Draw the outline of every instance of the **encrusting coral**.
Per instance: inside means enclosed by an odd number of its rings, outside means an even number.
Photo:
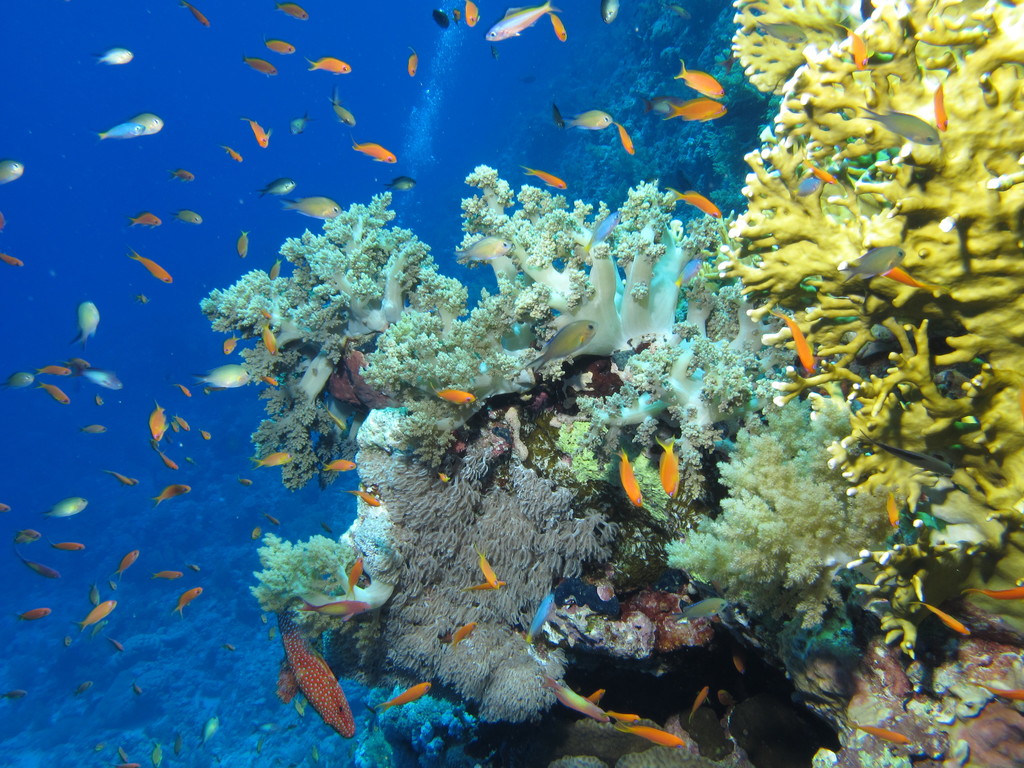
[[[753,170],[744,191],[751,203],[730,233],[737,242],[722,273],[742,279],[745,292],[762,300],[753,317],[786,307],[819,359],[815,372],[791,373],[779,402],[829,384],[828,396],[849,398],[850,435],[832,445],[833,465],[841,468],[857,494],[889,489],[913,509],[930,493],[969,495],[974,503],[946,499],[946,506],[973,510],[971,519],[954,521],[974,528],[974,536],[932,536],[926,540],[958,547],[976,568],[967,568],[959,586],[1009,587],[1002,557],[1020,558],[1007,536],[1019,530],[1024,500],[1024,432],[1020,427],[1024,269],[1020,257],[1024,137],[1019,116],[1024,100],[1018,68],[1024,54],[1024,15],[1018,7],[995,2],[885,2],[855,31],[868,49],[867,62],[857,63],[849,36],[825,50],[807,52],[806,61],[788,81],[773,131],[766,134],[764,147],[746,157]],[[935,568],[920,567],[916,600],[938,602],[951,595]],[[913,638],[899,632],[889,638],[911,651]],[[765,339],[776,344],[792,342],[786,329]],[[884,565],[907,555],[907,550],[888,549]],[[947,492],[936,486],[945,473],[958,490]],[[896,619],[905,619],[903,596],[891,607]]]

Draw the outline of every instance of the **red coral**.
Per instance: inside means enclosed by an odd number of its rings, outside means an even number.
[[[330,376],[327,387],[332,397],[339,401],[361,406],[367,409],[374,409],[387,407],[395,405],[391,398],[370,386],[361,375],[360,370],[365,364],[365,357],[359,350],[353,350],[346,355]]]

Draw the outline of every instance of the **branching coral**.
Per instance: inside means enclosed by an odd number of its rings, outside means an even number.
[[[787,83],[778,118],[762,149],[746,157],[753,170],[744,190],[751,204],[730,233],[743,244],[732,249],[725,273],[742,279],[746,291],[765,302],[752,315],[758,319],[777,307],[787,307],[822,362],[812,375],[789,374],[780,403],[811,389],[837,383],[848,395],[851,407],[851,433],[832,446],[833,464],[841,467],[858,494],[888,487],[914,506],[936,484],[936,477],[877,443],[929,455],[938,452],[952,467],[952,482],[976,503],[955,503],[958,509],[973,509],[974,541],[955,544],[979,558],[997,559],[1024,506],[1024,433],[1020,428],[1024,274],[1020,258],[1024,139],[1018,115],[1024,104],[1019,68],[1024,52],[1024,16],[1019,7],[993,2],[952,3],[939,0],[876,3],[873,15],[856,29],[871,55],[866,69],[858,71],[847,40],[811,54]],[[916,285],[872,273],[848,280],[838,269],[876,247],[898,245],[906,255],[900,266]],[[936,89],[942,85],[949,130],[934,130]],[[806,184],[815,171],[831,173],[839,183]],[[791,343],[789,330],[765,338],[773,344]],[[903,620],[903,610],[893,604],[894,617]],[[878,365],[879,353],[887,353],[888,364]],[[932,599],[943,594],[939,578]],[[991,561],[971,579],[995,567]]]

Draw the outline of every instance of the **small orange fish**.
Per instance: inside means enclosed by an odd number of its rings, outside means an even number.
[[[861,71],[867,69],[868,54],[864,40],[851,28],[843,27],[847,31],[850,44],[850,49],[856,70]]]
[[[497,589],[506,584],[505,582],[499,581],[494,570],[490,564],[482,551],[477,548],[478,560],[478,565],[485,579],[485,583],[493,589]]]
[[[63,376],[67,376],[71,374],[70,368],[64,366],[52,365],[48,365],[44,367],[36,370],[36,374],[43,374]]]
[[[975,588],[964,589],[961,594],[974,593],[979,593],[997,600],[1009,600],[1024,599],[1024,586],[1009,589],[999,590],[994,590]]]
[[[123,644],[113,638],[107,637],[106,639],[111,643],[118,652],[124,652],[125,648]]]
[[[816,178],[823,182],[836,185],[840,185],[838,179],[832,174],[820,168],[809,162],[805,162],[808,168],[814,176]]]
[[[20,267],[24,266],[24,262],[17,258],[5,253],[0,253],[0,260],[9,265],[14,266]]]
[[[124,555],[114,575],[117,575],[119,580],[124,571],[128,569],[131,565],[135,563],[139,556],[140,552],[139,550],[134,550]]]
[[[284,55],[294,54],[297,48],[292,44],[282,40],[276,39],[265,39],[264,43],[267,48],[276,53]]]
[[[210,440],[212,436],[211,433],[205,430],[200,430],[200,434],[203,439],[206,440]]]
[[[266,324],[262,329],[261,334],[262,340],[266,349],[272,356],[278,354],[278,347],[276,339],[273,333]]]
[[[476,397],[471,393],[465,391],[454,389],[445,389],[434,392],[437,396],[448,402],[460,405],[470,404],[476,401]]]
[[[242,61],[254,70],[269,77],[277,75],[278,71],[276,67],[268,61],[260,58],[243,56]]]
[[[674,438],[664,442],[657,438],[657,443],[663,450],[659,465],[659,471],[662,487],[670,498],[674,497],[678,489],[680,480],[679,463],[678,455],[674,451]]]
[[[695,121],[704,122],[716,119],[725,115],[728,111],[724,104],[710,98],[700,98],[677,102],[673,101],[669,104],[663,120],[668,120],[678,117],[685,121]]]
[[[451,647],[456,647],[461,642],[470,636],[477,626],[477,622],[470,622],[461,627],[453,634],[451,642]]]
[[[267,274],[271,280],[275,280],[280,276],[281,263],[282,263],[280,259],[277,259]]]
[[[237,479],[239,483],[243,486],[248,487],[252,485],[253,481],[250,479],[239,476]]]
[[[178,384],[173,385],[177,386],[183,395],[190,398],[192,395],[191,391],[184,385]]]
[[[254,458],[250,459],[255,463],[255,467],[274,467],[282,465],[292,461],[292,455],[288,452],[274,452],[262,458]]]
[[[260,379],[263,382],[271,386],[279,386],[279,381],[273,377],[267,376],[261,376]]]
[[[933,292],[943,292],[948,290],[942,286],[934,284],[927,284],[919,282],[903,269],[898,267],[894,267],[881,274],[882,276],[908,286]]]
[[[353,138],[352,148],[357,151],[367,155],[376,161],[388,163],[397,163],[397,158],[394,154],[378,144],[369,142],[365,143],[356,143]]]
[[[230,147],[225,145],[220,145],[231,158],[235,161],[240,163],[243,162],[243,157],[236,151]]]
[[[164,501],[190,492],[192,487],[182,484],[173,484],[167,486],[157,497],[153,497],[155,507]]]
[[[418,55],[415,50],[415,49],[410,46],[411,53],[408,58],[407,63],[407,72],[410,77],[415,77],[418,70]]]
[[[80,627],[80,632],[89,626],[93,625],[107,617],[117,607],[117,601],[109,600],[101,603],[94,607],[85,618],[80,622],[76,622]]]
[[[236,251],[240,258],[247,258],[249,247],[248,231],[242,231],[236,242]]]
[[[302,7],[295,3],[289,2],[279,3],[281,2],[274,2],[277,9],[282,11],[288,15],[299,20],[309,20],[309,15]]]
[[[425,682],[414,686],[388,701],[381,704],[377,705],[377,709],[382,712],[393,707],[412,702],[417,700],[427,693],[431,687],[431,683]]]
[[[179,597],[176,607],[172,612],[178,612],[183,619],[183,608],[190,603],[203,592],[203,587],[196,587],[183,592]]]
[[[710,687],[705,685],[697,695],[691,709],[689,716],[689,720],[692,721],[694,714],[706,700],[710,691]]]
[[[169,284],[173,282],[171,275],[157,263],[147,258],[143,257],[133,250],[131,248],[128,257],[139,262],[149,271],[151,275],[165,283]]]
[[[179,465],[158,449],[155,449],[158,454],[161,458],[166,467],[172,470],[179,470]]]
[[[70,404],[70,399],[59,387],[43,382],[39,382],[36,388],[42,388],[56,401],[61,404]]]
[[[326,471],[333,471],[340,472],[349,471],[356,468],[356,464],[350,460],[340,459],[336,459],[324,465],[323,470]]]
[[[466,0],[464,14],[464,18],[467,26],[473,27],[479,22],[479,12],[477,6],[470,0]]]
[[[42,534],[33,529],[24,529],[16,532],[14,540],[15,543],[28,543],[36,541],[42,538]]]
[[[251,540],[258,540],[262,535],[262,529],[258,526],[252,530],[250,536]]]
[[[715,218],[721,218],[722,214],[719,208],[705,196],[692,190],[684,192],[680,192],[673,188],[667,187],[668,191],[674,195],[676,202],[682,201]]]
[[[675,748],[684,748],[686,744],[684,740],[666,731],[656,728],[648,726],[644,726],[628,725],[616,722],[613,726],[618,730],[640,736],[658,745]]]
[[[162,220],[158,217],[150,212],[143,212],[134,217],[129,217],[130,225],[128,226],[134,226],[138,225],[150,227],[156,227],[162,225]]]
[[[50,608],[45,607],[29,610],[17,616],[18,620],[25,621],[33,621],[41,619],[49,615],[53,612]]]
[[[940,83],[936,89],[933,99],[933,104],[937,130],[944,132],[948,130],[948,116],[945,109],[944,102],[944,93],[943,84]]]
[[[195,175],[190,171],[183,169],[178,169],[169,171],[171,178],[176,178],[187,183],[195,180]]]
[[[131,478],[117,472],[109,470],[103,470],[103,472],[110,474],[116,478],[120,483],[126,486],[132,486],[137,485],[139,481],[135,478]]]
[[[268,131],[263,128],[258,122],[248,118],[242,117],[241,120],[248,122],[250,127],[259,146],[263,148],[268,147],[272,130]]]
[[[349,73],[353,70],[350,65],[344,61],[334,57],[322,57],[315,61],[308,59],[306,60],[310,65],[307,71],[322,70],[336,75]]]
[[[151,579],[159,579],[174,580],[182,577],[183,573],[179,571],[169,570],[164,570],[152,574]]]
[[[961,622],[945,612],[929,604],[922,602],[915,602],[915,604],[920,605],[936,615],[947,627],[960,634],[966,636],[971,634],[969,629]]]
[[[690,87],[707,97],[715,99],[721,99],[724,95],[724,89],[720,83],[712,76],[704,72],[687,70],[683,59],[680,59],[681,71],[674,79],[682,79]]]
[[[618,130],[620,141],[625,151],[630,155],[634,155],[635,153],[634,145],[629,135],[624,126],[617,122],[614,122]]]
[[[567,33],[564,25],[560,18],[555,13],[548,13],[555,34],[558,39],[563,42],[567,41]]]
[[[991,687],[985,684],[975,683],[977,685],[1000,697],[1006,698],[1017,701],[1024,701],[1024,690],[1018,689],[1004,689]]]
[[[154,401],[155,408],[151,413],[148,420],[149,428],[151,436],[154,441],[159,442],[164,436],[168,427],[165,411],[159,404]]]
[[[595,704],[599,704],[603,698],[607,690],[602,688],[596,690],[590,695],[585,697],[587,700]]]
[[[196,20],[205,27],[210,27],[210,22],[205,15],[188,2],[185,0],[180,0],[180,7],[187,7]]]
[[[263,516],[275,526],[280,526],[280,520],[273,516],[267,513],[263,513]]]
[[[532,175],[538,177],[547,185],[558,189],[566,189],[567,185],[565,181],[549,173],[539,170],[529,168],[525,166],[521,166],[527,175]]]
[[[228,355],[232,353],[235,349],[238,341],[238,337],[233,336],[226,339],[223,343],[222,348],[223,354]]]
[[[378,498],[367,492],[362,490],[349,490],[348,492],[358,497],[367,504],[374,507],[381,506],[382,502]]]
[[[810,345],[803,333],[795,321],[788,316],[773,310],[771,314],[783,320],[790,331],[799,360],[804,370],[805,374],[809,376],[815,372],[815,359]]]
[[[173,422],[183,431],[188,432],[191,428],[187,421],[182,417],[175,415],[173,418]]]
[[[910,739],[906,736],[891,730],[874,726],[864,726],[851,723],[852,727],[865,732],[876,737],[898,744],[907,745],[912,743]]]
[[[642,495],[632,467],[624,449],[620,449],[620,459],[619,472],[621,485],[630,501],[634,506],[643,507]]]
[[[610,717],[622,723],[633,723],[641,719],[639,715],[626,713],[620,713],[607,710],[604,712]]]
[[[892,527],[897,527],[899,522],[899,509],[894,495],[890,492],[887,497],[886,507],[889,521]]]
[[[86,549],[86,545],[76,542],[58,542],[56,543],[50,542],[51,547],[63,551],[82,551]]]

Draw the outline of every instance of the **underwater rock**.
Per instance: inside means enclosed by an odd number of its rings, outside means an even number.
[[[686,647],[708,646],[715,635],[710,619],[699,618],[688,621],[680,621],[678,614],[680,607],[679,595],[667,592],[644,590],[629,598],[623,608],[624,619],[635,613],[640,613],[647,617],[654,625],[655,637],[654,651],[664,653]]]

